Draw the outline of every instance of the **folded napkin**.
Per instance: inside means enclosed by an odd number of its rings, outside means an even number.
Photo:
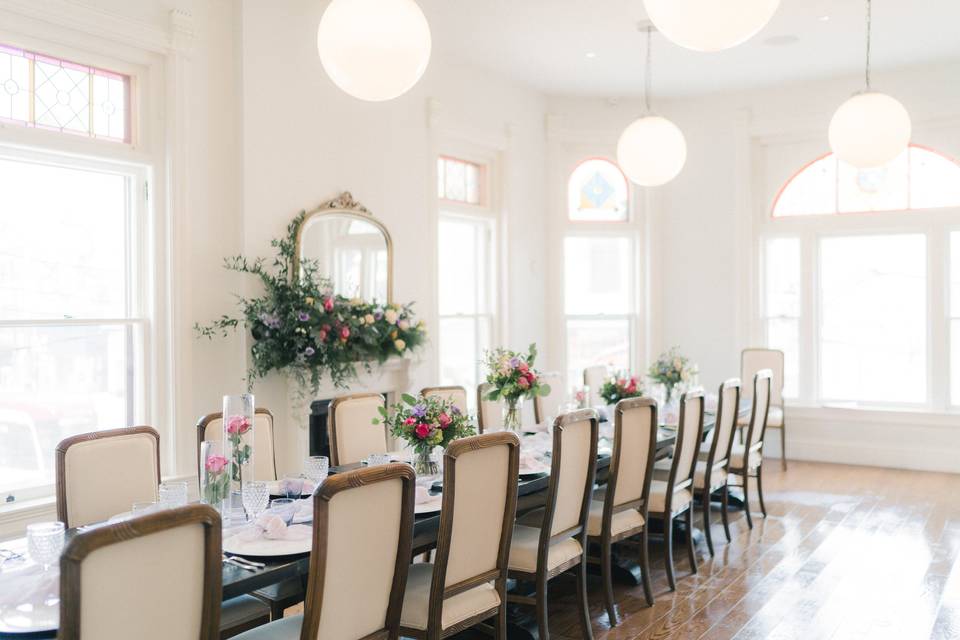
[[[13,603],[17,606],[28,604],[38,607],[42,607],[45,601],[59,597],[59,568],[55,563],[45,573],[40,565],[29,562],[6,561],[0,571],[0,606]]]
[[[243,529],[238,535],[243,542],[252,542],[260,539],[279,540],[302,540],[310,537],[312,531],[311,527],[300,524],[287,525],[281,517],[268,513],[261,515],[252,523]]]
[[[534,452],[521,450],[519,458],[519,468],[521,473],[541,473],[549,470],[549,466],[540,459]]]

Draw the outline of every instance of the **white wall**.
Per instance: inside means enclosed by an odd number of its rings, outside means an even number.
[[[543,217],[544,99],[531,90],[515,87],[494,76],[435,53],[421,82],[407,94],[388,103],[364,103],[348,96],[334,86],[323,71],[315,51],[316,27],[324,4],[309,0],[286,0],[281,11],[275,2],[248,0],[242,3],[242,139],[243,249],[249,255],[270,255],[269,240],[282,234],[288,221],[299,211],[348,190],[388,227],[394,241],[395,261],[394,297],[399,301],[416,301],[416,311],[429,322],[435,305],[434,234],[435,183],[433,177],[436,145],[459,137],[480,146],[503,147],[504,197],[510,278],[508,342],[517,346],[541,339],[545,332],[543,276],[545,241],[541,233]],[[288,415],[286,383],[277,376],[256,385],[257,402],[276,411],[279,465],[296,467],[303,452],[295,447],[298,417]],[[436,382],[434,343],[424,349],[410,376],[413,389]]]

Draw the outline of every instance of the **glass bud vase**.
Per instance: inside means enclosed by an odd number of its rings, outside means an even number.
[[[502,419],[504,430],[512,431],[518,433],[522,432],[522,415],[523,397],[512,399],[504,399]]]
[[[254,396],[249,394],[223,396],[223,450],[229,464],[229,489],[227,493],[228,506],[231,510],[242,508],[242,487],[244,482],[254,480]]]
[[[431,476],[439,473],[439,467],[432,454],[432,448],[416,449],[413,458],[413,467],[417,476]]]
[[[230,469],[229,460],[223,454],[223,443],[219,441],[203,441],[200,447],[200,498],[202,502],[213,507],[219,512],[224,513],[224,507],[226,503],[230,486]]]

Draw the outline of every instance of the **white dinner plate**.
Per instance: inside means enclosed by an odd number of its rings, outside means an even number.
[[[285,556],[309,553],[312,547],[312,535],[305,536],[301,539],[289,540],[275,540],[260,538],[250,541],[243,540],[239,535],[234,535],[223,540],[222,546],[224,552],[235,555],[262,557]],[[292,525],[296,526],[306,526],[304,525]]]
[[[419,515],[436,513],[440,511],[442,506],[442,494],[438,494],[431,497],[431,499],[425,502],[415,504],[415,514]]]

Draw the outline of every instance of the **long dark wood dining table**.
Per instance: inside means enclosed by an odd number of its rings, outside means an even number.
[[[266,565],[260,569],[251,570],[224,563],[222,567],[222,598],[226,600],[241,595],[251,593],[261,588],[295,578],[306,581],[309,569],[309,553],[299,556],[273,559],[257,558]],[[542,504],[549,482],[549,474],[543,474],[529,479],[518,478],[518,513],[522,513]],[[438,513],[415,516],[413,546],[415,555],[435,546],[440,517]],[[0,639],[13,638],[20,640],[28,638],[55,638],[57,629],[53,628],[33,628],[9,629],[0,623]],[[658,431],[657,446],[658,457],[664,455],[676,442],[676,430],[661,426]],[[597,461],[597,476],[599,482],[604,482],[610,462],[610,453],[601,449]],[[632,581],[639,577],[637,568],[629,562],[620,562],[620,578]],[[342,473],[361,467],[361,463],[330,468],[330,474]],[[715,415],[707,413],[704,420],[704,434],[713,429]],[[25,541],[21,539],[1,546],[25,546]],[[740,408],[741,416],[749,412],[749,405],[743,404]],[[67,532],[68,539],[77,533],[74,529]],[[0,606],[15,606],[15,603],[0,603]]]

